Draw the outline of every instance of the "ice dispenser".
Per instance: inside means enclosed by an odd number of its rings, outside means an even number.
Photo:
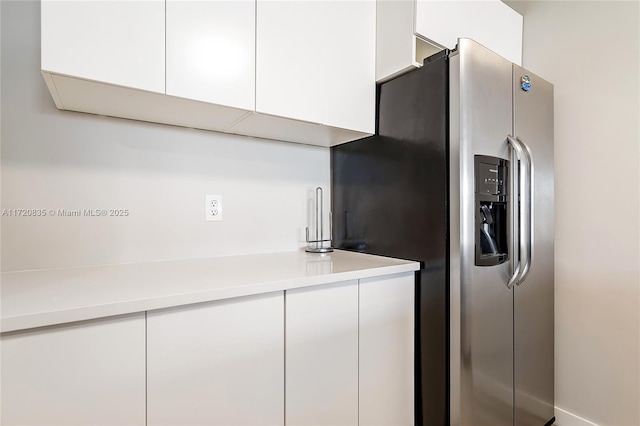
[[[475,155],[475,265],[480,266],[492,266],[506,262],[509,258],[509,207],[509,161],[501,158],[479,155]]]

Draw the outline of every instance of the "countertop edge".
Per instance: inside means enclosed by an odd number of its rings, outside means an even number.
[[[412,260],[402,264],[377,267],[291,279],[279,280],[239,286],[233,286],[191,293],[173,294],[154,298],[117,302],[101,305],[87,306],[57,311],[45,312],[2,318],[0,325],[0,333],[6,333],[24,331],[30,329],[129,314],[221,300],[287,290],[344,281],[413,272],[419,270],[420,264]]]

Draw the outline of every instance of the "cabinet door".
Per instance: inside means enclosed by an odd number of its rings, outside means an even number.
[[[263,113],[369,133],[374,133],[375,121],[375,1],[334,1],[330,0],[288,1],[257,0],[257,11],[256,111]]]
[[[62,74],[155,92],[165,93],[165,4],[164,0],[133,1],[129,0],[42,0],[41,7],[42,70],[58,74]]]
[[[413,273],[402,274],[364,279],[360,280],[359,303],[360,330],[359,337],[359,403],[360,425],[414,425],[414,297],[415,279]]]
[[[376,78],[378,82],[386,81],[394,76],[399,75],[421,66],[425,58],[443,49],[436,46],[415,35],[414,29],[416,0],[377,0],[376,18],[377,22],[376,39]],[[441,18],[447,20],[451,17]]]
[[[358,425],[358,286],[356,280],[347,282],[286,291],[286,424],[291,426],[308,425]]]
[[[249,110],[255,109],[255,0],[167,0],[166,19],[166,93],[170,95]]]
[[[416,7],[415,30],[417,34],[449,49],[455,48],[458,38],[470,38],[504,57],[510,61],[520,65],[522,58],[522,37],[523,19],[521,15],[499,0],[465,1],[431,0],[417,0]]]
[[[2,410],[1,425],[88,425],[145,425],[145,322],[144,313],[82,322],[3,334],[1,339],[2,395]]]
[[[147,389],[148,425],[225,425],[284,425],[284,294],[277,292],[149,312],[147,318]]]

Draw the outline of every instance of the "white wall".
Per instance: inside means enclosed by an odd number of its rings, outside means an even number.
[[[129,209],[130,217],[97,218],[87,217],[2,217],[2,267],[4,271],[168,259],[294,250],[302,245],[307,218],[307,192],[319,185],[326,188],[325,200],[329,200],[329,149],[269,141],[57,110],[40,74],[40,1],[2,1],[2,64],[2,208],[7,209],[27,208],[42,209]],[[204,197],[206,193],[223,194],[224,221],[204,223]]]
[[[578,416],[600,425],[635,426],[640,425],[640,208],[640,130],[640,52],[640,3],[608,1],[515,1],[507,3],[524,16],[523,65],[555,84],[556,232],[556,406],[570,414],[557,410],[558,424],[562,426],[581,425]]]

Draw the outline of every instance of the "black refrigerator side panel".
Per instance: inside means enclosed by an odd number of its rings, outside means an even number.
[[[331,148],[332,183],[333,238],[335,247],[374,254],[420,261],[423,267],[417,274],[416,305],[416,425],[449,425],[449,359],[448,216],[448,80],[449,76],[447,51],[430,57],[423,67],[382,84],[378,88],[378,110],[377,131],[375,136]]]

